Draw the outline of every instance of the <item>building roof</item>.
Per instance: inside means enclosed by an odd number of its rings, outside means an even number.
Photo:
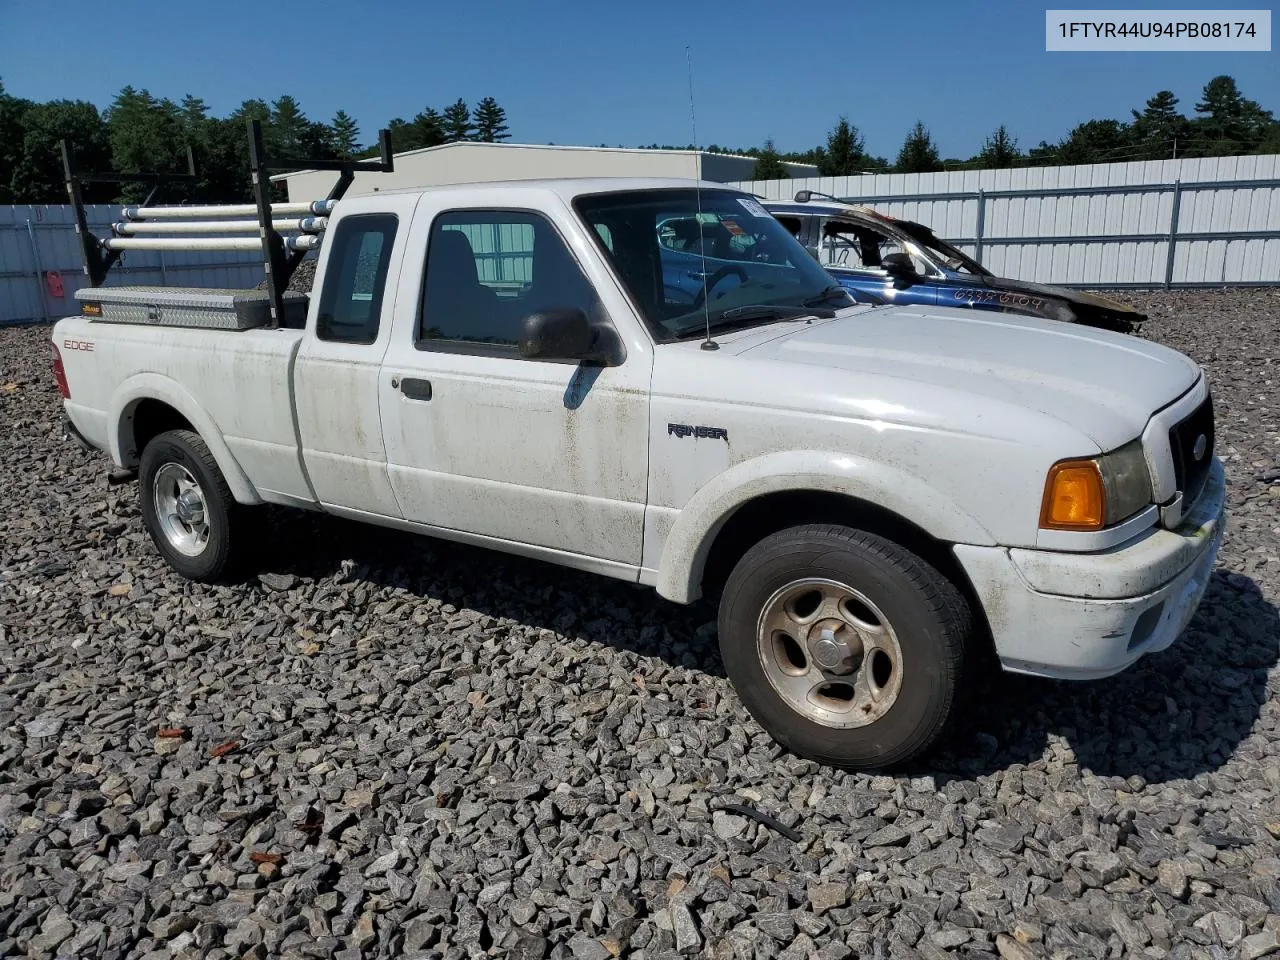
[[[676,156],[696,156],[719,157],[755,162],[757,158],[744,154],[713,152],[701,149],[675,148],[671,149],[659,148],[612,147],[472,141],[457,141],[448,143],[393,153],[394,161],[452,150],[465,149],[501,150],[508,149],[559,151],[563,152],[600,153]],[[282,181],[292,177],[320,172],[310,169],[306,169],[271,175],[271,181]],[[817,175],[817,166],[791,161],[783,161],[784,167],[812,169],[813,175]]]

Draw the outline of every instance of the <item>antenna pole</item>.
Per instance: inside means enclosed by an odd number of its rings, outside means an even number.
[[[702,285],[702,295],[705,329],[705,339],[701,346],[702,350],[716,350],[719,346],[711,339],[707,281],[708,277],[702,219],[700,154],[696,129],[696,116],[694,102],[692,60],[689,45],[685,45],[687,67],[691,125],[693,139],[695,174],[695,193],[697,201],[697,210],[698,244]]]

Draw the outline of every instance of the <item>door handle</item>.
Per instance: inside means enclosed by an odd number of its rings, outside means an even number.
[[[432,386],[429,380],[414,378],[402,378],[400,388],[404,395],[410,399],[428,401],[432,399]]]

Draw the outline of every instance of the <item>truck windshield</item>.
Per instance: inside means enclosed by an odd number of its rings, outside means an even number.
[[[718,329],[799,316],[852,303],[798,241],[751,196],[730,190],[676,188],[584,195],[575,201],[578,213],[593,229],[599,243],[659,343],[699,336],[707,324]]]

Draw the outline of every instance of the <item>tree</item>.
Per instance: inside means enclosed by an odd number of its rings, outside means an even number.
[[[815,157],[821,176],[846,176],[855,174],[865,167],[867,159],[864,148],[864,141],[856,127],[850,124],[846,116],[841,116],[835,128],[829,133],[825,150],[819,149],[819,156]]]
[[[985,140],[983,148],[976,159],[980,168],[1005,168],[1014,166],[1022,156],[1017,146],[1017,141],[1010,136],[1005,126],[1001,125],[992,135]]]
[[[288,95],[283,95],[272,103],[269,119],[269,126],[264,132],[269,155],[280,157],[297,157],[307,152],[307,147],[311,132],[311,125],[295,99]]]
[[[766,139],[763,147],[758,153],[752,176],[752,180],[772,180],[789,179],[790,175],[775,147],[773,139]]]
[[[1077,125],[1058,146],[1052,161],[1063,165],[1114,162],[1131,159],[1135,147],[1130,128],[1116,119],[1101,120],[1091,120]]]
[[[34,204],[68,202],[59,147],[63,138],[69,142],[78,169],[86,172],[111,170],[111,156],[105,126],[96,105],[82,101],[56,100],[44,103],[32,103],[23,111],[21,119],[21,143],[10,179],[10,191],[15,202]],[[115,198],[116,188],[110,185],[87,185],[83,195],[86,202],[109,202]]]
[[[898,155],[895,167],[895,172],[919,173],[940,171],[942,167],[938,151],[930,135],[922,122],[917,121],[905,141]]]
[[[474,129],[469,108],[463,99],[459,98],[443,112],[443,128],[446,142],[454,142],[474,139]]]
[[[1198,150],[1202,154],[1212,156],[1246,153],[1257,148],[1269,134],[1274,118],[1271,111],[1265,110],[1255,101],[1244,98],[1232,76],[1221,75],[1210,80],[1203,89],[1201,102],[1196,104],[1195,110],[1199,115],[1194,124]]]
[[[157,100],[147,91],[127,86],[119,92],[106,113],[106,123],[114,170],[120,172],[187,172],[185,127],[190,118],[170,99]],[[141,202],[151,188],[148,184],[126,183],[120,186],[120,198],[126,202]],[[168,185],[165,194],[170,200],[185,199],[191,195],[188,185]]]
[[[340,109],[335,115],[331,127],[333,134],[333,147],[341,159],[349,159],[355,156],[359,149],[358,137],[359,131],[356,121],[344,111]]]
[[[500,142],[509,138],[508,128],[505,111],[494,98],[487,96],[479,102],[474,112],[476,132],[476,139],[483,142]]]
[[[1143,159],[1157,160],[1177,157],[1178,141],[1182,140],[1182,150],[1185,154],[1188,147],[1189,121],[1177,110],[1178,98],[1170,91],[1163,89],[1147,100],[1143,111],[1130,110],[1134,120],[1130,126],[1131,136]]]
[[[28,101],[8,95],[0,82],[0,203],[10,203],[15,202],[13,179],[14,173],[22,157],[24,118],[27,111],[33,105]]]
[[[443,144],[447,141],[444,117],[434,108],[428,107],[414,116],[412,123],[415,148],[431,147]]]

